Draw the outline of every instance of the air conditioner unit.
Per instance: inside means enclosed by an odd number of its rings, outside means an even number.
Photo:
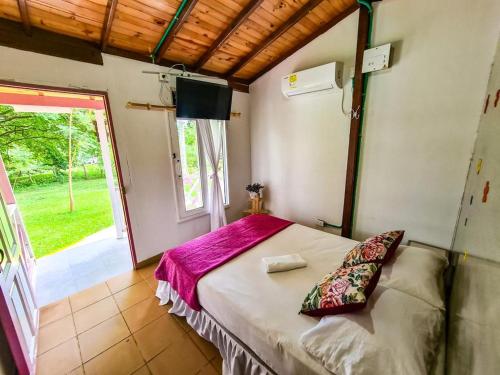
[[[290,74],[282,78],[281,87],[283,95],[288,98],[291,97],[316,92],[334,90],[340,90],[342,87],[342,73],[343,64],[339,62],[333,62],[327,64]]]

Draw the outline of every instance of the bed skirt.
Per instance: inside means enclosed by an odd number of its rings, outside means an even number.
[[[169,313],[179,316],[185,317],[187,322],[200,336],[213,343],[218,349],[223,359],[223,375],[268,375],[275,374],[263,361],[237,338],[223,327],[207,312],[203,309],[199,311],[195,311],[188,306],[171,286],[167,281],[160,281],[155,295],[160,299],[160,305],[164,305],[171,301],[174,305],[170,308]]]

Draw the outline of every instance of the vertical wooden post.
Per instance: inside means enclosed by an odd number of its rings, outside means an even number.
[[[361,130],[362,118],[363,94],[363,82],[365,78],[362,72],[363,54],[368,42],[369,21],[369,14],[367,8],[362,5],[359,9],[359,14],[357,44],[355,65],[354,86],[352,104],[352,108],[358,115],[353,116],[351,120],[347,166],[343,212],[342,227],[341,235],[345,237],[351,238],[352,234],[356,189],[356,179],[358,164],[359,150],[361,146]]]
[[[72,183],[72,166],[73,162],[72,153],[72,134],[73,114],[73,110],[71,110],[69,121],[69,125],[68,148],[68,176],[69,198],[69,211],[73,213],[74,207],[74,201]]]

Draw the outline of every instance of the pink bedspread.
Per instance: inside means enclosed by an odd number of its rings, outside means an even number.
[[[201,309],[198,299],[196,287],[198,280],[212,270],[224,264],[230,260],[284,229],[293,223],[289,221],[268,215],[257,214],[248,216],[219,229],[194,239],[178,247],[165,252],[155,272],[156,279],[168,282],[191,308],[195,310]]]

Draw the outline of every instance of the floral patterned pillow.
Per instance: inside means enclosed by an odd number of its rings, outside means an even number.
[[[351,267],[358,264],[372,262],[385,264],[393,256],[401,241],[404,235],[404,231],[400,230],[383,233],[369,238],[363,242],[357,245],[347,253],[344,259],[343,267]]]
[[[326,275],[321,281],[316,284],[306,297],[302,305],[301,313],[312,316],[317,316],[332,315],[350,312],[363,308],[366,304],[368,298],[374,289],[379,279],[382,266],[376,263],[364,263],[351,267],[345,268],[341,267],[334,272]]]

